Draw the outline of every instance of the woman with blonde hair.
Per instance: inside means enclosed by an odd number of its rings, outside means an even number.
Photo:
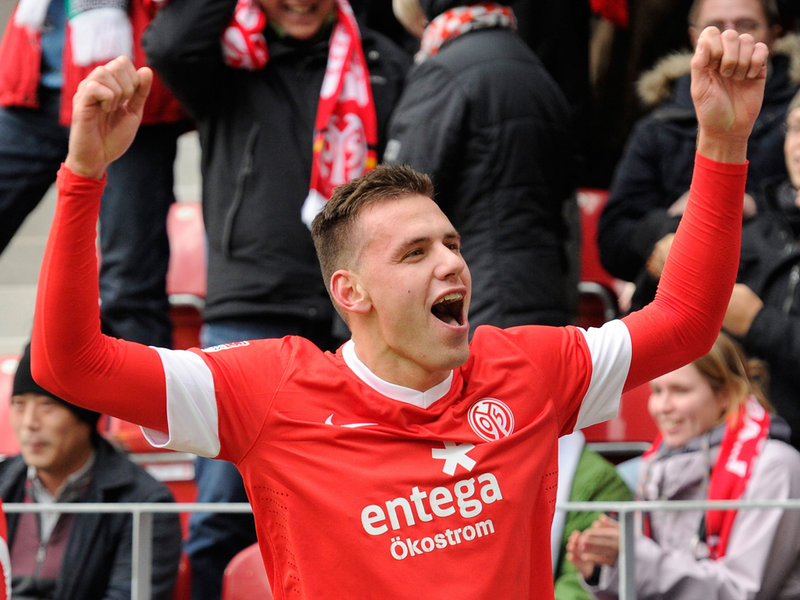
[[[737,343],[722,332],[710,352],[690,364],[652,380],[648,408],[660,432],[640,465],[637,497],[641,500],[755,500],[800,498],[800,453],[788,444],[789,428],[773,411],[764,391],[766,376],[762,363],[747,358]],[[742,508],[726,510],[692,510],[643,513],[641,530],[635,538],[637,599],[669,597],[675,600],[702,598],[750,599],[757,598],[784,599],[800,597],[800,510]],[[598,598],[615,598],[618,592],[619,527],[613,519],[603,516],[584,532],[573,534],[568,544],[568,555]]]

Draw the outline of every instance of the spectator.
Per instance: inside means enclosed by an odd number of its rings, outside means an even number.
[[[635,310],[650,300],[674,231],[682,213],[691,176],[697,129],[697,122],[689,91],[688,55],[669,56],[643,83],[670,96],[665,99],[661,96],[660,104],[647,116],[638,122],[628,141],[611,186],[609,199],[599,221],[598,240],[601,261],[608,271],[617,278],[637,283],[631,307]],[[749,166],[745,214],[750,217],[756,210],[751,196],[761,183],[774,176],[785,175],[785,165],[782,157],[783,129],[781,125],[790,101],[799,88],[798,63],[800,38],[792,36],[776,41],[780,34],[775,0],[695,0],[689,14],[689,34],[693,45],[704,26],[711,25],[747,32],[775,49],[771,59],[763,107],[755,125],[748,149]]]
[[[436,201],[464,239],[463,252],[473,274],[474,292],[469,318],[472,332],[482,323],[505,327],[524,324],[563,325],[574,321],[576,314],[576,281],[567,247],[571,236],[564,216],[574,185],[569,108],[561,91],[535,54],[514,31],[515,19],[510,7],[493,4],[467,4],[462,0],[404,0],[398,4],[419,4],[429,22],[423,33],[421,47],[389,126],[389,140],[383,161],[388,164],[406,164],[431,176],[437,191]],[[399,16],[415,13],[413,8],[406,8]]]
[[[585,445],[585,437],[581,431],[576,431],[568,435],[560,437],[558,441],[558,483],[557,502],[622,501],[632,500],[632,496],[627,484],[616,471],[613,464]],[[578,511],[566,513],[557,510],[554,516],[551,534],[551,547],[553,560],[555,600],[591,600],[591,595],[583,587],[580,574],[572,563],[566,559],[566,545],[573,531],[582,531],[600,516],[600,512]]]
[[[68,15],[63,1],[21,0],[14,10],[0,46],[0,253],[55,180],[58,167],[67,153],[68,126],[71,115],[71,101],[79,82],[96,66],[122,53],[130,55],[138,66],[146,63],[140,43],[141,35],[156,10],[153,0],[72,0]],[[170,255],[165,221],[173,196],[173,168],[178,136],[191,127],[178,103],[157,80],[146,109],[143,126],[127,155],[110,168],[100,218],[100,245],[102,260],[100,291],[104,324],[109,334],[143,343],[168,347],[173,344],[165,279]]]
[[[708,354],[687,365],[653,380],[648,408],[660,432],[652,447],[645,454],[639,476],[639,500],[779,500],[800,498],[800,454],[788,444],[787,425],[773,414],[758,382],[758,365],[747,358],[733,339],[722,333]],[[676,600],[703,598],[798,598],[800,586],[800,511],[775,509],[734,509],[727,511],[654,511],[643,514],[643,530],[636,538],[636,598],[668,598]],[[603,516],[586,531],[574,534],[568,545],[568,555],[585,578],[594,581],[593,591],[605,599],[618,593],[619,528],[616,522]]]
[[[200,136],[204,220],[208,238],[208,282],[201,341],[204,346],[302,333],[325,350],[335,348],[342,340],[333,331],[333,312],[322,281],[307,225],[333,187],[373,166],[382,146],[386,122],[398,95],[410,58],[384,36],[365,28],[360,34],[346,0],[297,1],[173,0],[162,9],[145,36],[145,48],[152,65],[196,119]],[[187,548],[192,564],[194,600],[219,598],[224,567],[236,552],[256,541],[252,516],[193,513]],[[240,477],[232,465],[200,457],[197,464],[198,502],[234,502],[247,500]],[[238,54],[235,39],[246,40],[246,51]],[[351,60],[341,63],[340,52],[346,51]]]
[[[590,79],[593,95],[591,120],[589,129],[586,171],[582,173],[582,186],[606,189],[610,186],[613,174],[633,125],[647,112],[636,94],[636,82],[643,73],[652,69],[657,61],[670,54],[691,49],[686,24],[688,11],[693,0],[649,0],[645,2],[624,0],[590,0],[595,15],[590,38]]]
[[[554,596],[549,540],[557,486],[557,437],[614,415],[621,392],[695,359],[710,347],[719,330],[737,270],[747,139],[761,104],[767,67],[768,49],[748,35],[708,28],[701,36],[693,62],[694,94],[701,124],[692,194],[655,302],[641,311],[592,330],[569,327],[480,327],[470,341],[468,315],[472,284],[455,229],[433,200],[431,180],[407,167],[382,166],[340,187],[313,222],[313,235],[327,289],[353,335],[336,353],[327,353],[300,336],[248,341],[202,350],[166,350],[103,337],[98,323],[92,233],[107,163],[123,153],[135,134],[153,74],[121,57],[94,71],[76,96],[69,154],[59,176],[59,201],[39,282],[32,349],[34,372],[40,383],[85,406],[140,423],[153,443],[231,461],[241,470],[254,508],[261,551],[275,595],[311,598],[459,596],[513,598]]]
[[[10,421],[21,447],[21,454],[0,463],[0,497],[5,502],[101,502],[114,503],[137,502],[173,502],[172,496],[165,486],[113,448],[97,431],[98,414],[63,401],[36,384],[30,373],[30,346],[23,353],[13,381]],[[131,514],[41,513],[11,514],[8,519],[8,539],[12,572],[12,597],[33,600],[103,600],[131,598],[132,570],[132,518]],[[152,599],[170,600],[176,578],[181,553],[182,535],[178,513],[154,514],[152,554]]]
[[[800,450],[800,403],[797,398],[800,384],[800,288],[797,284],[800,279],[800,93],[790,103],[786,119],[784,154],[788,177],[780,177],[767,182],[756,196],[760,209],[756,217],[745,222],[743,227],[742,250],[739,274],[723,325],[728,332],[737,337],[749,354],[768,363],[770,374],[770,399],[780,415],[788,421],[792,431],[792,444]]]

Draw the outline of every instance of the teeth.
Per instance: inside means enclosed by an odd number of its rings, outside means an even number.
[[[454,302],[462,300],[463,298],[462,294],[454,292],[455,293],[450,293],[441,298],[436,304],[448,302]]]
[[[306,14],[312,11],[312,6],[287,6],[287,9],[291,12],[297,14]]]

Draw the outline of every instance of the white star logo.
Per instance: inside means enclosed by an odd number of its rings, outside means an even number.
[[[468,471],[472,470],[477,463],[466,454],[476,446],[470,443],[457,443],[444,441],[444,449],[440,448],[432,448],[432,457],[435,459],[444,460],[443,471],[445,474],[454,475],[456,468],[460,465]]]

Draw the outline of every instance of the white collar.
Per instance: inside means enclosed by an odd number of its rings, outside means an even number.
[[[452,370],[446,379],[425,391],[420,391],[388,382],[375,375],[356,355],[355,345],[351,338],[342,346],[342,354],[346,364],[360,380],[378,392],[390,398],[426,409],[449,392],[453,378]]]

